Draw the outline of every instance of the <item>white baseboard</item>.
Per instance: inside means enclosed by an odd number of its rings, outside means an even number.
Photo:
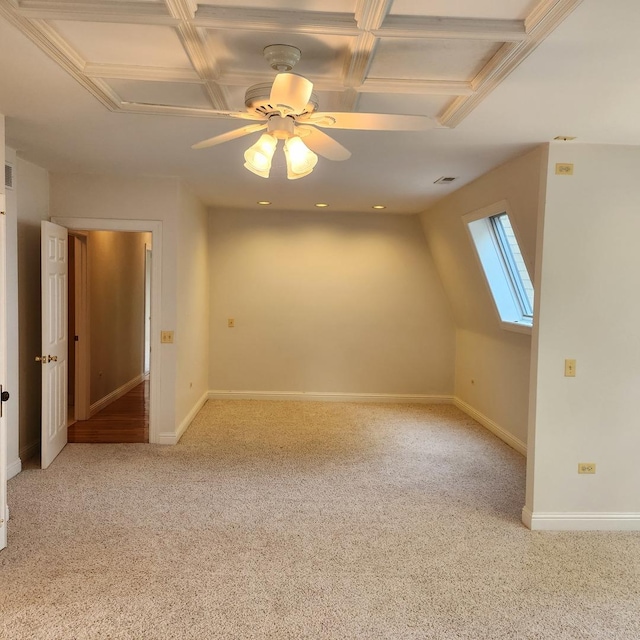
[[[453,403],[458,408],[478,422],[511,447],[526,457],[527,453],[527,445],[495,422],[459,398],[455,397]]]
[[[531,512],[526,506],[522,512],[522,520],[525,525],[532,530],[590,531],[640,531],[640,513],[628,512],[617,513],[613,512],[555,512],[551,513]]]
[[[209,392],[205,392],[189,412],[180,424],[175,433],[167,432],[161,433],[158,435],[157,444],[168,445],[176,445],[195,417],[205,404],[209,397]]]
[[[21,459],[17,457],[17,459],[13,461],[7,465],[7,478],[8,480],[14,477],[20,473],[22,469]]]
[[[202,408],[208,399],[208,392],[205,392],[197,402],[181,423],[178,428],[176,435],[176,443],[178,442],[198,413]]]
[[[144,381],[145,377],[145,374],[140,374],[120,387],[113,391],[96,402],[90,405],[89,413],[90,417],[94,415],[116,400],[125,395],[134,388]]]
[[[227,400],[231,399],[240,400],[274,400],[297,401],[344,402],[400,403],[437,404],[450,404],[454,401],[452,396],[442,395],[410,394],[349,393],[329,392],[289,392],[255,391],[212,390],[208,392],[208,400]]]

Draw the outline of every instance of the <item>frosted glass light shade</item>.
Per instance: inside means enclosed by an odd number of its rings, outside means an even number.
[[[263,134],[257,142],[244,152],[245,163],[244,167],[255,174],[261,177],[268,178],[270,172],[272,160],[274,154],[277,146],[277,139],[273,136],[269,134]]]
[[[318,156],[307,147],[299,136],[294,136],[285,140],[284,149],[286,159],[288,179],[297,179],[305,176],[311,173],[318,161]]]

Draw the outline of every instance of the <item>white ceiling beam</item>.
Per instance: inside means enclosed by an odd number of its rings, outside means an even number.
[[[373,31],[376,36],[391,38],[426,38],[486,40],[498,42],[519,42],[528,39],[524,20],[504,20],[480,19],[423,17],[419,16],[389,16],[380,27]]]
[[[155,115],[167,115],[191,117],[212,118],[230,118],[225,113],[223,109],[220,114],[213,110],[193,107],[187,107],[164,105],[153,105],[130,102],[122,102],[120,111],[127,113],[141,113]]]
[[[214,109],[224,110],[228,108],[225,94],[217,85],[217,80],[220,74],[219,67],[207,42],[206,32],[187,22],[182,22],[177,28],[178,35],[195,71],[205,83],[206,91]]]
[[[200,77],[193,69],[166,68],[130,65],[124,65],[97,63],[87,63],[84,67],[84,72],[88,77],[97,78],[165,82],[190,83],[204,84],[204,82]]]
[[[197,8],[197,4],[191,0],[164,0],[170,14],[175,18],[181,21],[188,21],[194,18]]]
[[[24,34],[51,58],[56,62],[106,107],[113,111],[118,110],[119,106],[118,102],[114,100],[110,92],[105,92],[99,81],[86,77],[83,73],[85,62],[81,57],[51,26],[44,22],[28,20],[7,7],[5,3],[0,3],[0,14]]]
[[[444,111],[440,116],[439,121],[443,126],[454,127],[458,125],[505,78],[560,24],[564,18],[580,4],[583,0],[548,0],[543,3],[546,9],[546,13],[536,15],[535,20],[528,21],[530,30],[526,41],[518,43],[505,43],[472,81],[474,92],[471,96],[461,96],[455,99]]]
[[[16,11],[23,17],[33,19],[128,23],[139,24],[170,25],[178,24],[179,20],[173,17],[164,4],[156,3],[117,0],[113,1],[105,1],[97,0],[93,2],[72,1],[66,2],[51,2],[51,0],[21,0],[17,5]]]
[[[355,11],[355,19],[360,30],[367,31],[372,31],[380,28],[384,21],[393,3],[393,0],[357,0]]]
[[[201,5],[198,10],[194,22],[196,26],[209,28],[269,31],[285,31],[295,33],[329,34],[350,36],[358,34],[358,28],[352,14],[308,11],[299,11],[253,8],[232,8],[207,5]]]
[[[378,39],[369,32],[362,32],[358,38],[354,40],[345,68],[344,83],[345,87],[356,88],[360,86],[365,80],[377,46]]]
[[[469,82],[461,81],[424,80],[385,78],[368,78],[356,89],[360,93],[392,93],[424,95],[465,96],[473,94],[474,90]]]

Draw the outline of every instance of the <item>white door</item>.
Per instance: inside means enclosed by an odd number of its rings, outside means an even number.
[[[6,275],[5,250],[6,249],[4,196],[0,194],[0,391],[6,391],[3,387],[6,380],[6,292],[5,279]],[[2,401],[0,401],[0,550],[7,546],[7,525],[6,488],[7,478],[6,474],[7,462],[7,426],[2,407]]]
[[[68,280],[67,229],[43,220],[41,232],[42,306],[42,351],[36,358],[42,365],[42,436],[41,465],[43,469],[47,468],[67,443],[67,388],[68,380],[67,365],[68,301]]]

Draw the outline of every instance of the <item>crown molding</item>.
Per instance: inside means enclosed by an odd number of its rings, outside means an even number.
[[[295,33],[307,33],[351,36],[358,35],[359,30],[352,14],[308,11],[298,11],[245,8],[241,9],[204,5],[199,8],[194,21],[195,26],[220,29],[240,29],[266,31],[274,30]]]
[[[524,20],[503,20],[452,18],[441,18],[414,16],[389,16],[380,27],[374,30],[375,35],[379,37],[424,38],[488,40],[498,42],[519,42],[528,39]]]
[[[32,19],[63,20],[78,21],[138,23],[164,25],[177,25],[179,20],[171,16],[166,6],[161,3],[142,2],[118,0],[110,1],[98,0],[91,2],[51,2],[51,0],[23,0],[12,3],[22,17]]]

